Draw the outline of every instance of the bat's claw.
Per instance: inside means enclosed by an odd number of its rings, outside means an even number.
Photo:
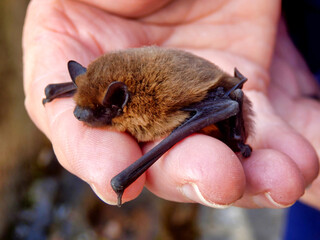
[[[238,146],[243,157],[247,158],[251,156],[252,148],[248,145],[243,143],[239,143]]]
[[[52,101],[52,99],[48,98],[43,98],[42,103],[44,105],[47,103]]]
[[[117,206],[120,207],[122,206],[122,196],[124,192],[125,188],[119,181],[116,177],[117,177],[117,176],[113,178],[112,177],[110,184],[111,182],[111,186],[116,194],[117,194]]]
[[[117,206],[120,207],[122,206],[122,200],[123,190],[122,192],[118,192],[117,195]]]

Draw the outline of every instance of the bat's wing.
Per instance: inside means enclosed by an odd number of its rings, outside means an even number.
[[[50,84],[45,88],[45,92],[46,98],[43,99],[42,103],[45,104],[51,101],[56,98],[70,97],[73,96],[76,91],[77,87],[73,82],[68,82],[64,83],[54,84]]]
[[[184,123],[173,131],[170,135],[139,159],[117,175],[111,179],[111,185],[118,196],[118,206],[121,206],[122,202],[122,197],[124,190],[140,176],[157,160],[166,152],[178,142],[190,135],[201,130],[205,127],[224,120],[236,115],[239,111],[239,103],[229,98],[212,97],[182,110],[191,112],[192,116]]]
[[[86,73],[87,69],[77,62],[72,60],[68,62],[68,69],[72,82],[61,83],[55,84],[50,84],[45,88],[45,92],[46,98],[43,99],[42,103],[45,104],[51,101],[56,98],[71,97],[74,95],[77,89],[76,83],[75,81],[77,77],[81,75]]]

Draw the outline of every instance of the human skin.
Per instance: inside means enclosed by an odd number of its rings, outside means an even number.
[[[271,74],[271,83],[269,87],[269,98],[277,113],[312,144],[317,153],[318,157],[320,156],[320,127],[319,123],[320,115],[320,101],[313,97],[320,98],[320,91],[319,86],[312,75],[302,57],[298,52],[290,41],[283,22],[280,23],[274,55],[270,70]],[[320,177],[318,176],[311,186],[308,187],[304,196],[300,199],[304,202],[316,208],[320,209]]]
[[[252,208],[261,207],[282,208],[290,205],[303,195],[305,188],[314,180],[318,173],[318,163],[317,154],[309,142],[277,114],[267,95],[270,78],[269,69],[273,54],[280,10],[280,1],[251,1],[247,0],[227,1],[185,0],[170,1],[148,0],[131,1],[134,8],[129,7],[127,1],[81,1],[33,0],[28,8],[23,36],[25,105],[30,117],[51,141],[58,159],[62,166],[88,183],[101,199],[110,204],[116,204],[116,195],[109,184],[112,177],[136,160],[157,143],[148,143],[141,148],[133,138],[128,134],[88,127],[76,120],[73,114],[74,103],[71,98],[57,99],[43,107],[41,101],[44,95],[43,90],[47,84],[70,81],[66,66],[68,60],[76,60],[85,66],[102,54],[112,50],[156,44],[160,46],[183,49],[208,59],[231,74],[236,66],[249,80],[245,85],[245,93],[253,103],[255,130],[248,142],[253,148],[252,156],[241,160],[223,143],[211,137],[199,134],[195,134],[178,143],[124,192],[123,201],[129,201],[137,197],[145,186],[153,193],[165,199],[182,202],[198,202],[208,206],[221,208],[231,205]]]

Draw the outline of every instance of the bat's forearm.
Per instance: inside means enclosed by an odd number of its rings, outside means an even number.
[[[76,90],[76,85],[72,82],[68,82],[66,83],[52,84],[48,85],[45,89],[45,94],[46,98],[43,99],[42,103],[45,104],[55,99],[56,98],[69,97],[73,96]]]

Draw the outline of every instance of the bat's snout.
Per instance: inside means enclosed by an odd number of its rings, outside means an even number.
[[[86,122],[90,122],[93,118],[93,114],[91,110],[86,108],[81,108],[83,107],[76,106],[74,110],[74,115],[78,120]]]

